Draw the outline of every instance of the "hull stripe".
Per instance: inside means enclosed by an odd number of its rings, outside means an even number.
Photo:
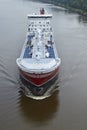
[[[59,68],[59,67],[53,71],[49,73],[49,76],[47,72],[47,76],[46,73],[44,78],[43,75],[44,74],[34,74],[34,77],[29,76],[27,73],[21,70],[18,71],[20,71],[20,75],[26,80],[31,83],[39,87],[40,86],[44,84],[55,77],[57,75]]]

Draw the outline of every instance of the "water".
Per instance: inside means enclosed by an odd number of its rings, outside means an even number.
[[[26,0],[0,0],[0,130],[30,130],[54,130],[52,129],[59,130],[87,130],[87,115],[86,117],[87,109],[87,18],[83,17],[71,12],[67,12],[66,10],[59,8],[55,6],[37,2]],[[60,69],[59,80],[59,91],[55,92],[51,97],[41,101],[36,101],[28,98],[24,96],[24,94],[20,92],[20,88],[19,79],[18,69],[16,63],[16,58],[19,57],[25,37],[27,28],[27,24],[28,22],[26,17],[27,13],[31,13],[37,11],[41,7],[45,7],[49,12],[53,14],[53,21],[54,35],[57,48],[60,57],[61,57],[62,61]]]

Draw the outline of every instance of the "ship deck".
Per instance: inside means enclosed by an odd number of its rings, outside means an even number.
[[[32,47],[31,46],[27,46],[25,49],[24,53],[23,58],[32,58],[32,52],[31,51]],[[51,47],[47,47],[47,51],[49,54],[49,58],[55,58],[55,55],[54,50],[52,45]],[[46,58],[47,58],[47,57],[46,56]]]
[[[23,58],[29,58],[38,59],[41,60],[39,59],[51,58],[55,58],[54,41],[53,43],[52,38],[52,34],[49,32],[40,32],[40,33],[39,35],[37,31],[36,33],[32,34],[28,34],[27,37],[27,41],[25,46],[23,50]]]
[[[52,27],[49,19],[48,14],[46,18],[44,18],[44,15],[40,15],[40,18],[36,18],[37,15],[36,14],[33,18],[29,17],[30,19],[29,26],[28,24],[28,29],[25,42],[21,53],[20,58],[17,59],[17,63],[20,69],[21,69],[26,72],[33,73],[33,72],[38,73],[45,73],[50,72],[54,70],[59,66],[61,61],[60,62],[60,58],[59,58],[57,53],[55,44],[54,39]]]

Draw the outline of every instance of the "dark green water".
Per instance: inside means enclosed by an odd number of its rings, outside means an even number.
[[[0,130],[58,130],[87,130],[87,72],[87,19],[84,17],[77,15],[79,14],[70,13],[64,10],[65,9],[58,8],[52,5],[48,5],[43,3],[35,2],[27,0],[0,0]],[[41,7],[45,7],[49,12],[53,14],[53,18],[52,22],[54,30],[54,35],[57,48],[60,57],[62,61],[60,69],[59,80],[59,91],[53,94],[50,98],[40,101],[31,100],[23,95],[20,91],[19,77],[18,70],[16,63],[16,58],[19,57],[25,38],[27,27],[28,22],[26,17],[28,13],[36,12]]]

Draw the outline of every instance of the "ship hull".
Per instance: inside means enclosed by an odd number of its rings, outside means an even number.
[[[50,80],[54,78],[52,77],[56,77],[54,76],[58,73],[59,67],[57,67],[57,68],[50,72],[45,73],[47,72],[43,73],[38,74],[40,73],[33,73],[35,72],[32,73],[26,72],[20,69],[19,68],[20,74],[24,79],[38,87],[41,86],[46,83]]]
[[[42,75],[38,74],[40,75],[36,78],[34,74],[34,78],[29,76],[26,78],[25,74],[27,74],[22,71],[20,70],[19,69],[20,73],[20,77],[22,85],[22,87],[21,87],[26,96],[27,96],[34,99],[43,99],[50,96],[51,94],[52,96],[52,94],[56,89],[57,91],[58,85],[58,72],[59,68],[56,69],[48,74],[48,73],[44,75],[45,77],[44,76],[45,81],[44,79],[45,82],[42,83],[43,79]],[[40,85],[34,84],[37,82],[34,82],[34,80],[40,83],[38,84]],[[33,79],[33,83],[31,80],[29,79]],[[40,77],[41,75],[41,79]]]

